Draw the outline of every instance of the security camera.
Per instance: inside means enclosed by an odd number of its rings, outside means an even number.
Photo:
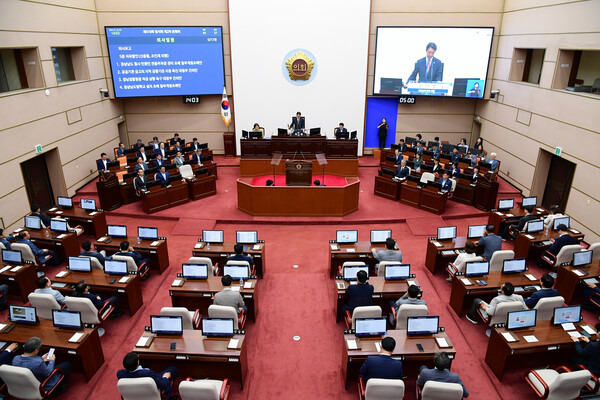
[[[109,96],[109,92],[108,89],[99,89],[100,93],[106,98],[110,97]]]
[[[491,90],[490,94],[490,98],[493,99],[500,93],[500,90],[496,89],[495,90]]]

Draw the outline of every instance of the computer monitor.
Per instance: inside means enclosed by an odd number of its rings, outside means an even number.
[[[124,225],[109,225],[107,226],[108,236],[112,237],[127,238],[127,227]]]
[[[231,318],[206,318],[202,318],[202,334],[207,337],[230,337],[234,336],[234,320]]]
[[[34,229],[38,230],[41,229],[41,220],[39,217],[33,216],[26,216],[25,219],[25,227],[29,229]]]
[[[181,316],[172,316],[154,315],[150,315],[151,329],[151,333],[158,335],[183,335],[183,321]]]
[[[68,230],[67,221],[62,219],[53,219],[55,218],[51,219],[50,229],[51,231],[64,233],[68,232]]]
[[[236,242],[242,244],[254,244],[258,242],[257,231],[236,231]]]
[[[22,264],[23,262],[22,255],[21,251],[2,249],[2,259],[5,264]]]
[[[506,274],[515,273],[520,273],[526,271],[526,258],[521,258],[517,259],[508,259],[503,261],[503,266],[502,273]]]
[[[351,134],[351,138],[352,140],[356,140],[357,138],[357,131],[352,131]]]
[[[187,279],[191,279],[204,280],[208,278],[208,264],[182,264],[182,276]]]
[[[371,230],[370,233],[370,239],[371,243],[385,243],[387,238],[393,237],[392,236],[392,231],[391,229],[389,230]]]
[[[144,227],[138,226],[138,236],[140,239],[153,240],[157,240],[158,238],[158,228],[154,227]]]
[[[105,259],[104,273],[111,275],[127,275],[128,273],[127,266],[127,262],[122,260],[113,260]]]
[[[468,237],[469,239],[476,238],[480,238],[484,236],[484,233],[486,229],[486,225],[475,225],[473,226],[469,226],[468,229]]]
[[[375,318],[357,318],[355,321],[355,335],[358,337],[381,336],[385,335],[387,332],[386,317],[377,317]]]
[[[592,263],[593,257],[593,251],[591,250],[586,250],[582,251],[573,253],[573,259],[571,264],[573,267],[577,267],[587,265]]]
[[[79,311],[57,310],[52,310],[53,323],[54,327],[58,328],[67,329],[73,329],[77,330],[83,328],[81,317],[81,313]]]
[[[79,272],[91,272],[92,269],[91,264],[91,259],[88,257],[68,257],[68,266],[69,270]]]
[[[224,238],[222,230],[203,230],[202,233],[202,238],[204,242],[211,243],[223,243],[223,238]]]
[[[242,130],[242,138],[248,138],[248,135],[249,137],[248,131],[244,130]]]
[[[535,233],[540,232],[544,230],[544,221],[542,220],[530,220],[528,223],[527,229],[527,233]]]
[[[567,228],[570,228],[570,217],[558,217],[553,220],[553,230],[555,230],[556,231],[559,225],[562,224],[566,225]]]
[[[510,198],[512,199],[500,199],[498,203],[498,210],[504,210],[504,211],[513,209],[514,207],[514,199]]]
[[[465,275],[468,277],[481,276],[489,274],[489,261],[474,261],[472,262],[467,262],[465,269]]]
[[[39,323],[36,315],[36,311],[35,307],[22,306],[18,305],[9,305],[9,321],[17,323],[34,325]]]
[[[552,324],[555,325],[559,325],[565,323],[578,323],[581,319],[581,304],[576,306],[572,306],[560,307],[555,308],[553,313]]]
[[[96,209],[96,201],[93,199],[84,199],[82,198],[80,202],[81,208],[90,211],[95,211]]]
[[[321,132],[321,128],[319,127],[315,128],[310,128],[309,131],[309,136],[320,136]]]
[[[286,136],[288,132],[287,129],[283,128],[278,128],[277,131],[278,132],[278,136]]]
[[[529,197],[524,197],[522,200],[522,208],[529,207],[535,207],[537,204],[537,196],[533,196]]]
[[[440,240],[448,239],[452,239],[456,238],[457,234],[457,227],[455,226],[451,226],[449,227],[438,227],[437,230],[437,239]]]
[[[353,281],[357,280],[357,273],[360,271],[365,271],[367,274],[367,279],[369,275],[369,268],[366,264],[362,266],[347,266],[343,267],[343,279],[347,281]]]
[[[57,203],[60,207],[65,208],[72,208],[73,206],[72,198],[68,197],[61,196],[57,196]]]
[[[249,279],[250,275],[250,270],[248,266],[242,265],[225,265],[223,269],[223,275],[229,275],[235,280],[245,279]]]
[[[385,280],[397,280],[406,279],[410,278],[410,264],[387,264],[384,271]]]
[[[253,131],[249,132],[250,139],[258,139],[262,138],[263,134],[263,132],[261,131]]]
[[[339,243],[356,243],[358,240],[358,231],[356,230],[340,230],[336,231],[336,242]]]
[[[537,310],[534,309],[530,310],[510,312],[507,315],[507,319],[506,328],[509,330],[521,329],[526,328],[531,328],[536,326],[536,316]]]
[[[349,139],[350,135],[349,136],[349,132],[338,132],[336,135],[337,138],[340,139]]]
[[[439,316],[417,316],[413,317],[407,317],[407,336],[424,335],[430,335],[438,333],[439,327]]]

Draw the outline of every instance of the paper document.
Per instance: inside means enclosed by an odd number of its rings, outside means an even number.
[[[11,268],[11,272],[15,272],[19,271],[22,267],[23,266],[18,266],[14,267],[12,270]]]
[[[408,287],[409,286],[416,285],[416,281],[414,280],[407,280]]]
[[[529,239],[532,240],[533,238],[534,237],[528,234],[525,234],[524,236]]]
[[[531,281],[537,281],[538,279],[533,275],[529,273],[524,275]]]
[[[474,284],[467,278],[461,278],[461,281],[467,286]]]
[[[231,286],[231,291],[238,292],[240,291],[240,286],[236,286],[238,285],[234,286]]]
[[[175,279],[172,284],[172,286],[182,286],[183,282],[183,280],[181,279]]]
[[[99,239],[98,238],[97,242],[104,242],[107,238],[108,237],[103,237]]]
[[[379,342],[375,342],[375,345],[377,352],[381,352],[381,343]]]
[[[347,348],[350,350],[354,350],[358,349],[358,347],[355,339],[347,339]]]
[[[51,211],[52,212],[57,210],[57,207],[54,207],[50,209],[47,211]]]
[[[230,349],[236,349],[238,348],[239,340],[238,338],[231,338],[228,344],[227,348]]]
[[[202,243],[199,243],[195,244],[194,248],[197,249],[199,249],[203,247],[205,245]]]
[[[336,244],[332,244],[330,245],[331,249],[331,250],[335,251],[339,250],[339,246]]]
[[[135,346],[136,347],[142,347],[146,346],[151,337],[149,336],[142,336],[138,341]]]
[[[514,215],[509,213],[505,215],[508,217],[513,217]]]
[[[253,283],[251,281],[247,281],[245,282],[244,283],[244,289],[251,289],[253,287]]]
[[[150,246],[154,247],[159,245],[160,243],[160,241],[153,241]]]
[[[118,282],[120,283],[124,283],[129,282],[127,281],[131,278],[129,276],[125,276],[121,278],[121,280],[120,278]]]
[[[61,234],[60,236],[59,234],[57,238],[60,239],[64,239],[62,238],[66,237],[66,234]]]
[[[497,212],[495,213],[499,216],[503,216],[503,213],[501,212]]]
[[[345,250],[348,252],[352,252],[351,253],[355,252],[355,249],[353,248],[349,248]]]
[[[514,342],[518,340],[509,332],[501,332],[502,336],[504,337],[507,342]]]
[[[579,338],[583,336],[578,332],[576,331],[569,331],[568,334],[572,337]]]
[[[585,274],[580,270],[573,270],[574,273],[578,276],[584,276]]]
[[[64,213],[62,212],[64,211],[56,211],[56,214],[60,214],[59,215]]]
[[[436,241],[432,241],[433,244],[437,247],[442,247],[442,244]]]
[[[438,345],[438,347],[443,348],[450,347],[450,346],[447,341],[446,338],[442,337],[437,337],[435,338]]]
[[[69,340],[68,338],[68,342],[77,342],[83,337],[84,333],[82,332],[76,332]]]
[[[596,333],[596,331],[594,329],[587,325],[584,325],[580,327],[587,332],[587,333],[591,335]]]
[[[96,215],[98,212],[96,211],[91,212],[89,215],[92,216]]]
[[[566,331],[571,331],[576,329],[574,323],[564,323],[560,325],[562,326],[562,328]]]
[[[62,271],[56,274],[56,276],[60,278],[63,277],[68,274],[68,271]]]
[[[2,273],[11,268],[13,267],[9,265],[10,266],[3,267],[5,268],[0,269],[0,273]]]
[[[7,324],[1,323],[0,324],[0,331],[7,327]]]
[[[538,342],[538,339],[533,335],[529,335],[522,337],[529,343]]]

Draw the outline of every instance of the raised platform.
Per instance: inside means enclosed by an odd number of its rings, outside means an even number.
[[[271,163],[271,159],[240,159],[240,177],[251,177],[272,174],[274,171],[276,175],[281,174],[285,175],[285,159],[282,159],[279,165],[275,167],[275,172]],[[324,173],[327,175],[332,175],[348,177],[358,177],[358,158],[352,159],[327,159],[328,163],[325,167]],[[323,174],[323,166],[319,165],[316,159],[306,161],[312,161],[312,170],[314,175]]]

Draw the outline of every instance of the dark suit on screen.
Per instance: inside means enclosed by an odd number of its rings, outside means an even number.
[[[403,375],[403,371],[402,362],[394,359],[389,355],[385,354],[381,354],[377,356],[368,356],[360,369],[360,376],[366,381],[371,378],[388,379],[402,379]]]
[[[408,79],[408,81],[429,82],[438,82],[443,80],[443,63],[438,59],[434,57],[432,58],[431,63],[429,74],[427,74],[427,61],[425,56],[415,63],[415,67],[412,73]]]
[[[350,285],[346,290],[345,293],[348,298],[348,303],[342,307],[344,312],[347,310],[352,314],[355,308],[361,306],[368,306],[372,305],[372,295],[374,290],[373,286],[367,283],[365,284]]]

